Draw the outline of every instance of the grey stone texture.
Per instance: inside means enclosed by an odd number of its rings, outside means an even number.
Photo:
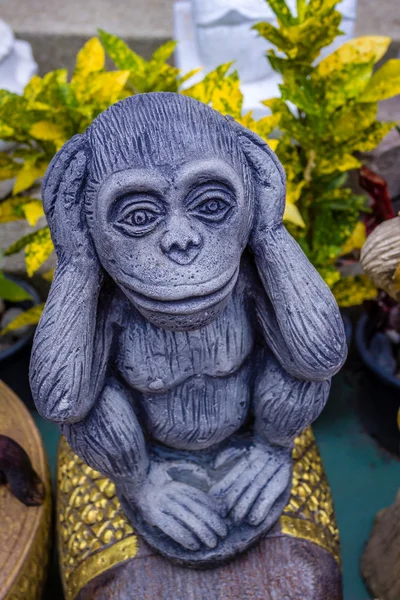
[[[22,33],[65,36],[76,35],[91,36],[98,26],[125,37],[144,38],[171,38],[173,29],[172,14],[173,0],[119,0],[115,3],[111,0],[71,0],[67,2],[60,0],[49,1],[45,0],[20,0],[13,2],[1,0],[0,5],[1,18],[9,23],[18,34]],[[400,42],[400,13],[398,0],[358,0],[356,31],[357,35],[371,34],[388,35]]]
[[[87,463],[113,480],[128,517],[150,545],[172,559],[193,566],[209,567],[233,557],[257,541],[276,522],[287,502],[291,489],[293,440],[319,415],[327,400],[331,378],[343,364],[347,350],[342,319],[331,292],[282,223],[285,200],[285,176],[278,159],[263,140],[231,119],[186,96],[168,93],[136,95],[114,105],[98,117],[84,134],[75,136],[56,154],[45,176],[43,191],[44,206],[58,258],[53,284],[34,340],[30,376],[33,396],[41,416],[58,423],[74,451]]]

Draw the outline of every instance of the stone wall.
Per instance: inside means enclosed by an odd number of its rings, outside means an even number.
[[[119,35],[131,38],[163,38],[172,36],[172,10],[173,0],[84,0],[52,0],[19,0],[15,2],[0,0],[0,10],[1,18],[7,21],[17,33],[21,34],[64,35],[62,36],[77,35],[89,36],[94,34],[97,27],[104,28]],[[374,33],[388,35],[400,42],[400,8],[398,0],[358,0],[357,34],[361,35]]]

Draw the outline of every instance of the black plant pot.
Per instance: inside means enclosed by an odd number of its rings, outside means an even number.
[[[400,395],[400,379],[382,369],[377,363],[369,349],[371,334],[374,330],[374,325],[365,313],[360,318],[357,324],[355,335],[355,343],[361,358],[369,372],[368,383],[370,392],[361,400],[360,409],[363,423],[368,432],[385,448],[391,452],[400,455],[400,431],[399,427]]]
[[[29,384],[29,365],[34,329],[32,326],[29,331],[18,339],[12,346],[0,351],[0,379],[4,381],[28,406],[34,406]],[[26,300],[10,304],[10,306],[19,307],[26,310],[40,303],[40,297],[37,291],[28,283],[14,276],[7,274],[7,278],[20,285],[31,296],[32,300]]]
[[[346,341],[349,348],[350,346],[352,341],[353,329],[352,323],[349,316],[341,310],[341,314],[344,326]]]

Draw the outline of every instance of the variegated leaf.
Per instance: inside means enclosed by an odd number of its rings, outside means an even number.
[[[26,311],[19,315],[4,328],[0,331],[0,335],[4,335],[5,333],[19,329],[26,326],[37,325],[39,321],[44,308],[44,303],[34,306]]]

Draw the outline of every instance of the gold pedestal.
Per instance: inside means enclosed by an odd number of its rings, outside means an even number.
[[[144,541],[137,537],[123,512],[116,496],[114,484],[109,480],[83,463],[73,452],[63,437],[60,442],[58,461],[57,522],[59,553],[64,588],[67,600],[73,600],[87,584],[113,567],[136,557],[148,555],[149,550]],[[292,493],[285,511],[269,536],[274,537],[286,536],[306,540],[323,548],[340,564],[339,536],[330,491],[312,429],[308,428],[296,440],[293,452],[294,464]]]

